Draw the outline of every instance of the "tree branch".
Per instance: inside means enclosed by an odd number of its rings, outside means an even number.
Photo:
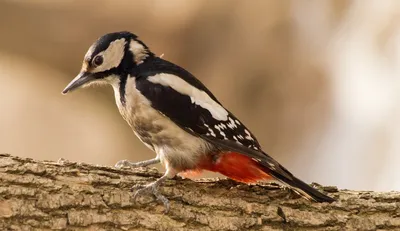
[[[208,179],[196,182],[179,178],[167,181],[159,190],[171,200],[171,210],[167,215],[163,214],[163,206],[150,196],[140,197],[136,203],[132,201],[131,185],[145,184],[153,181],[161,175],[155,169],[143,168],[131,170],[118,170],[114,168],[80,163],[63,162],[59,163],[21,158],[3,154],[0,158],[0,230],[60,229],[75,230],[246,230],[332,230],[355,229],[359,230],[400,229],[400,192],[385,193],[344,191],[337,192],[334,187],[324,187],[338,201],[331,204],[323,203],[313,203],[300,198],[289,190],[283,190],[273,185],[242,185],[229,180]]]

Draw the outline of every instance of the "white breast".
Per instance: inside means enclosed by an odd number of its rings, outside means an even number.
[[[210,151],[212,147],[209,143],[200,138],[193,136],[178,126],[168,118],[163,115],[151,107],[151,102],[144,97],[136,88],[135,77],[129,77],[125,88],[126,96],[126,102],[124,106],[120,100],[119,82],[111,83],[114,89],[115,96],[117,105],[121,114],[131,127],[140,140],[156,152],[160,158],[162,163],[167,167],[171,167],[179,171],[194,168],[200,159]]]

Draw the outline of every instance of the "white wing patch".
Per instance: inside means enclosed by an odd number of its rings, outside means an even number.
[[[213,118],[220,121],[226,121],[228,118],[228,113],[221,105],[216,102],[205,92],[196,88],[177,76],[170,74],[161,73],[163,74],[159,74],[152,76],[148,77],[148,81],[159,84],[169,87],[182,94],[186,95],[190,97],[192,102],[196,104],[209,111]]]

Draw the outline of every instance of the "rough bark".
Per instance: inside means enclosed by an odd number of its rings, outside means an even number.
[[[177,178],[167,181],[159,190],[171,200],[171,211],[167,214],[163,214],[164,207],[150,196],[140,197],[137,202],[132,201],[131,185],[145,184],[153,181],[161,175],[156,170],[148,168],[128,170],[119,170],[114,168],[80,163],[38,161],[6,155],[0,155],[0,230],[39,230],[54,229],[77,230],[378,230],[400,230],[400,192],[379,193],[342,190],[338,191],[335,187],[320,187],[338,200],[333,203],[313,203],[300,198],[289,190],[284,190],[273,185],[245,185],[226,180],[217,179],[194,181]]]

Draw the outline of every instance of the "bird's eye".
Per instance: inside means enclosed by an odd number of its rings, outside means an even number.
[[[95,67],[100,66],[103,62],[103,57],[101,56],[96,56],[93,60],[92,62]]]

